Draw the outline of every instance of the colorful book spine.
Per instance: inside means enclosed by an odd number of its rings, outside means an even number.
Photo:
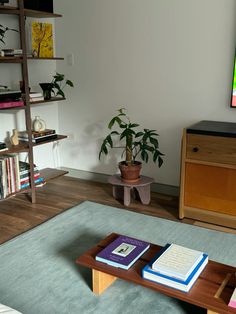
[[[0,109],[11,108],[16,107],[20,107],[24,106],[24,102],[22,101],[7,101],[5,102],[0,102]]]
[[[39,184],[40,183],[44,182],[43,178],[41,177],[39,178],[34,181],[35,185]],[[30,186],[30,184],[28,181],[27,183],[21,184],[21,189],[22,189],[26,188]]]

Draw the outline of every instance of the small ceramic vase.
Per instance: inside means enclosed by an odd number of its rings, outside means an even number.
[[[13,146],[14,144],[14,146],[19,144],[18,133],[17,129],[13,129],[13,134],[10,138],[10,141]]]
[[[46,129],[46,125],[44,120],[40,119],[40,117],[38,116],[36,116],[33,122],[33,130],[37,132],[42,131]]]

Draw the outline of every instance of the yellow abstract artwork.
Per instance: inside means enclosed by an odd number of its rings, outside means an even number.
[[[52,24],[48,23],[32,22],[32,53],[34,57],[45,58],[51,58],[54,56],[53,45],[53,31]]]

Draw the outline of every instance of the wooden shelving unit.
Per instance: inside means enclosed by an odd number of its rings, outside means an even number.
[[[37,143],[32,142],[32,133],[31,126],[32,122],[31,115],[31,106],[58,101],[65,100],[65,98],[55,97],[49,100],[46,100],[34,102],[30,102],[29,91],[28,66],[28,61],[32,62],[34,60],[40,61],[55,60],[63,60],[65,59],[60,57],[46,58],[42,58],[32,57],[27,55],[25,21],[26,17],[45,18],[55,18],[62,17],[62,15],[53,13],[24,9],[24,0],[17,0],[18,7],[8,6],[0,6],[0,14],[18,15],[19,25],[19,30],[21,46],[20,48],[23,50],[23,55],[15,57],[0,57],[0,63],[17,63],[21,65],[22,78],[25,88],[25,105],[21,107],[9,108],[0,109],[0,110],[24,110],[25,112],[26,129],[30,140],[26,142],[21,142],[16,146],[9,146],[7,151],[0,151],[0,156],[5,154],[27,152],[30,166],[30,188],[24,189],[16,193],[21,193],[26,192],[31,194],[31,199],[32,203],[36,203],[36,191],[39,187],[34,183],[34,156],[33,149],[34,147],[65,139],[68,136],[62,135],[57,135],[57,138]],[[40,171],[45,182],[66,174],[68,172],[55,169],[47,168]],[[10,197],[15,194],[7,196]]]

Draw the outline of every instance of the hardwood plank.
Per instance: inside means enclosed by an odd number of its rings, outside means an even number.
[[[125,207],[122,202],[113,198],[112,193],[112,186],[106,183],[102,183],[74,178],[67,176],[63,176],[49,182],[44,186],[36,191],[36,195],[37,203],[33,204],[29,201],[29,194],[19,194],[1,202],[0,203],[0,244],[40,224],[58,214],[86,200],[88,200],[107,205],[112,206],[139,213],[152,216],[190,224],[196,223],[196,220],[190,219],[184,219],[180,221],[178,218],[178,199],[179,198],[151,192],[151,203],[143,206],[139,200],[132,200],[130,207]],[[218,226],[210,225],[214,229]],[[231,229],[226,228],[229,233]]]

